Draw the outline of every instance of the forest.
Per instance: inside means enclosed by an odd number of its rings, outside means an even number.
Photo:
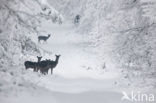
[[[19,103],[24,102],[41,103],[46,100],[49,103],[52,101],[55,103],[95,103],[94,99],[99,98],[97,103],[113,103],[117,100],[117,103],[129,103],[129,102],[119,100],[121,99],[122,91],[126,91],[126,92],[134,90],[143,92],[156,94],[155,87],[156,89],[156,29],[156,0],[0,0],[0,79],[0,102],[2,99],[2,103]],[[30,101],[24,97],[30,95],[26,98],[31,98]],[[112,100],[112,95],[114,96],[114,100]],[[41,96],[43,98],[36,99]],[[39,95],[40,92],[43,95]],[[74,97],[71,100],[70,97]],[[101,96],[105,98],[100,98]]]

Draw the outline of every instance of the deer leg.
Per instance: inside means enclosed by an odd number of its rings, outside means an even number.
[[[35,68],[33,70],[35,73]]]
[[[43,71],[41,67],[40,69],[40,73],[43,74]]]
[[[53,74],[53,69],[51,67],[51,74]]]
[[[44,43],[47,44],[47,41],[45,40],[44,39]]]
[[[48,74],[48,70],[47,69],[45,73]]]
[[[37,68],[37,73],[39,70],[39,68]]]
[[[41,70],[40,69],[40,73],[43,74]]]
[[[44,71],[44,75],[48,74],[46,73],[48,72]]]

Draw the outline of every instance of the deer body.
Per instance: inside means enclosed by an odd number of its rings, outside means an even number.
[[[24,64],[26,69],[31,68],[35,71],[39,72],[38,71],[39,69],[41,73],[45,75],[46,74],[48,74],[48,70],[51,69],[51,75],[53,73],[53,69],[57,66],[59,59],[60,55],[55,55],[56,57],[55,61],[49,60],[45,60],[41,61],[41,58],[43,57],[38,57],[37,55],[38,61],[38,62],[27,61],[26,60]]]
[[[47,35],[49,36],[38,36],[38,42],[42,41],[40,40],[47,41],[48,38],[49,40],[50,34]]]
[[[55,61],[50,61],[49,66],[50,64],[51,71],[51,75],[53,73],[53,69],[57,66],[59,59],[60,55],[55,55],[56,57]]]
[[[42,57],[38,57],[37,55],[38,61],[39,62],[26,61],[24,63],[26,69],[32,68],[34,72],[35,71],[38,71],[38,64],[40,61]]]
[[[56,57],[55,61],[49,60],[41,61],[39,64],[40,70],[42,74],[48,74],[48,70],[51,69],[51,75],[52,73],[54,68],[57,66],[60,55],[55,55]]]
[[[26,60],[24,64],[26,69],[32,68],[35,72],[36,71],[36,67],[37,63],[35,62],[27,61]]]
[[[46,60],[44,61],[42,61],[38,63],[38,67],[39,67],[41,73],[44,74],[48,74],[49,64],[50,63]]]
[[[74,20],[75,25],[76,24],[80,22],[80,15],[76,15],[75,19]]]
[[[36,67],[36,71],[39,72],[37,71],[41,68],[39,68],[39,64],[42,58],[43,57],[39,57],[37,56],[38,61]]]

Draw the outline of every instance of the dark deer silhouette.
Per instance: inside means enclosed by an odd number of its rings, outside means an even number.
[[[26,60],[24,64],[26,69],[31,68],[35,71],[38,72],[39,69],[41,73],[45,75],[48,74],[48,70],[51,69],[51,75],[53,73],[53,69],[57,66],[59,59],[60,55],[55,55],[56,57],[55,61],[49,60],[51,59],[47,60],[48,59],[41,61],[42,57],[38,57],[37,55],[38,61],[37,62],[27,61]]]
[[[48,34],[48,36],[38,36],[38,42],[42,41],[40,40],[47,41],[47,39],[52,35]]]
[[[55,61],[49,61],[49,65],[51,66],[49,66],[51,69],[51,74],[53,74],[53,69],[57,66],[59,59],[59,57],[62,55],[55,55],[56,57]]]
[[[29,61],[25,61],[24,65],[25,65],[26,70],[30,68],[34,69],[32,70],[35,71],[36,71],[36,67],[37,63],[35,62]]]
[[[39,65],[40,70],[42,74],[48,74],[48,70],[51,69],[51,75],[53,73],[53,69],[57,66],[59,59],[60,55],[55,55],[56,57],[55,61],[49,60],[45,60],[40,62]]]
[[[76,24],[80,22],[80,15],[76,15],[74,19],[74,23]]]
[[[37,56],[38,62],[40,62],[42,58],[42,55],[41,57]]]
[[[42,58],[42,55],[41,57],[37,56],[38,61],[37,62],[36,69],[37,73],[39,69],[39,66],[38,66]]]
[[[27,61],[26,60],[24,64],[26,69],[26,70],[30,68],[34,69],[32,70],[36,72],[38,71],[38,64],[41,60],[42,57],[38,57],[37,55],[38,61],[38,62]]]
[[[49,62],[50,64],[49,60],[45,60],[43,61],[42,61],[38,63],[38,67],[41,73],[45,75],[46,74],[48,74],[48,71],[50,67]]]

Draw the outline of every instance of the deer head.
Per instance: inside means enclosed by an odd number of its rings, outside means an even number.
[[[50,35],[52,34],[48,34],[48,37],[52,36]]]
[[[38,60],[38,62],[40,62],[42,58],[42,55],[41,57],[37,56]]]

